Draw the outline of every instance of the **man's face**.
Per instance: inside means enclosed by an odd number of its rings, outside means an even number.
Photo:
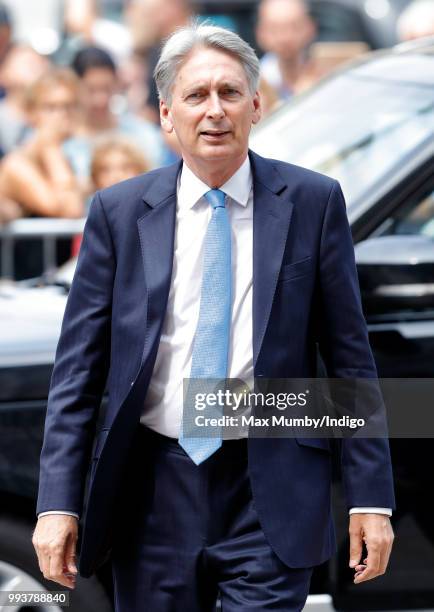
[[[192,51],[177,73],[172,91],[172,99],[169,107],[163,100],[160,104],[161,123],[164,130],[169,133],[174,131],[178,139],[183,157],[189,165],[208,163],[213,164],[233,160],[235,170],[247,154],[249,133],[253,122],[257,123],[260,117],[260,103],[258,93],[252,95],[249,90],[246,74],[240,62],[230,54],[214,49],[201,47]]]
[[[56,133],[59,139],[63,140],[72,135],[74,128],[78,106],[77,94],[70,88],[60,83],[42,92],[39,97],[30,113],[30,121],[35,128],[42,128],[49,126],[54,133]]]
[[[315,28],[313,23],[302,4],[295,0],[267,0],[260,6],[257,33],[257,39],[259,44],[264,51],[272,52],[284,60],[295,60],[313,39],[315,35]]]
[[[113,95],[116,92],[117,82],[116,76],[111,69],[103,67],[95,67],[87,70],[81,79],[82,99],[83,106],[90,114],[95,116],[107,114],[109,111],[110,102]]]

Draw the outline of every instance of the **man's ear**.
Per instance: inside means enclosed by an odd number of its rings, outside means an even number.
[[[168,134],[172,133],[174,129],[171,114],[170,108],[164,100],[160,100],[160,122],[163,130]]]
[[[258,123],[262,115],[262,109],[261,100],[259,92],[257,90],[253,99],[253,107],[252,120],[252,124],[254,124]]]

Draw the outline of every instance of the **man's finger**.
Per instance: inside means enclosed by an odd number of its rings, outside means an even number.
[[[76,539],[72,535],[67,539],[65,558],[65,562],[67,571],[73,574],[77,574],[76,559]]]
[[[381,554],[380,567],[380,572],[382,575],[386,571],[389,561],[392,549],[394,537],[393,531],[390,529],[387,534],[385,544]]]
[[[50,556],[49,574],[48,579],[53,581],[64,586],[72,588],[76,583],[68,577],[64,575],[64,557],[63,553],[56,552],[53,556]]]
[[[38,564],[40,570],[42,573],[42,563],[41,556],[40,554],[38,545],[32,540],[32,544],[33,544],[36,555],[37,556]]]
[[[36,532],[36,527],[32,535],[32,544],[34,548],[37,558],[40,571],[43,573],[43,554],[41,548],[40,549],[38,538]]]
[[[44,577],[48,578],[50,569],[50,560],[49,555],[43,548],[40,553],[41,567],[41,571]]]
[[[356,567],[360,562],[362,554],[362,550],[363,544],[362,536],[360,530],[350,530],[349,534],[350,536],[350,557],[349,566],[352,568]]]
[[[376,537],[370,539],[366,538],[366,545],[368,552],[366,560],[366,568],[361,573],[356,575],[354,579],[354,583],[359,583],[373,578],[379,575],[380,566],[381,550],[381,541]]]
[[[53,581],[64,586],[72,588],[75,586],[75,580],[73,580],[69,577],[64,575],[65,561],[65,547],[60,547],[60,546],[53,550],[53,552],[50,556],[49,573],[48,578]]]
[[[369,569],[367,568],[361,572],[357,572],[354,578],[354,584],[358,584],[362,582],[370,580],[378,576],[378,571],[373,569]]]
[[[49,574],[49,579],[58,582],[63,576],[63,556],[62,551],[57,551],[50,555]]]

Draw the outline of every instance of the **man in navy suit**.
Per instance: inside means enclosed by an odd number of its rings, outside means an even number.
[[[167,41],[155,71],[163,130],[177,133],[183,161],[124,182],[96,194],[89,213],[77,266],[66,309],[49,394],[37,506],[38,522],[32,539],[44,577],[74,588],[76,541],[80,542],[79,574],[89,577],[104,560],[111,557],[117,611],[212,611],[219,591],[224,612],[303,609],[313,567],[330,558],[336,547],[330,504],[332,443],[326,438],[243,438],[228,440],[187,437],[182,426],[183,378],[308,378],[316,375],[317,346],[331,378],[375,378],[376,372],[361,306],[351,237],[343,195],[338,182],[308,170],[258,156],[248,149],[249,130],[260,119],[260,100],[257,92],[258,61],[252,49],[235,34],[221,28],[203,25],[181,29]],[[342,439],[341,463],[349,513],[350,565],[355,571],[355,584],[385,573],[394,537],[389,518],[395,504],[387,439]],[[108,390],[108,403],[102,416],[98,414],[104,388]],[[84,522],[78,539],[78,519],[84,513]],[[92,456],[88,488],[84,485]],[[98,416],[99,430],[92,450]]]

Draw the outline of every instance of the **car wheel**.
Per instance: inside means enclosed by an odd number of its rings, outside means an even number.
[[[25,522],[8,517],[0,517],[0,592],[5,591],[23,592],[28,591],[58,591],[69,592],[69,602],[68,611],[73,612],[112,612],[113,608],[105,591],[95,576],[88,579],[77,576],[76,588],[72,590],[44,579],[40,571],[36,553],[31,542],[33,527]],[[40,604],[34,608],[25,603],[7,606],[9,612],[29,611],[42,612],[62,612],[62,607],[51,604],[44,606]],[[2,604],[6,602],[0,602],[0,611],[2,608]]]

